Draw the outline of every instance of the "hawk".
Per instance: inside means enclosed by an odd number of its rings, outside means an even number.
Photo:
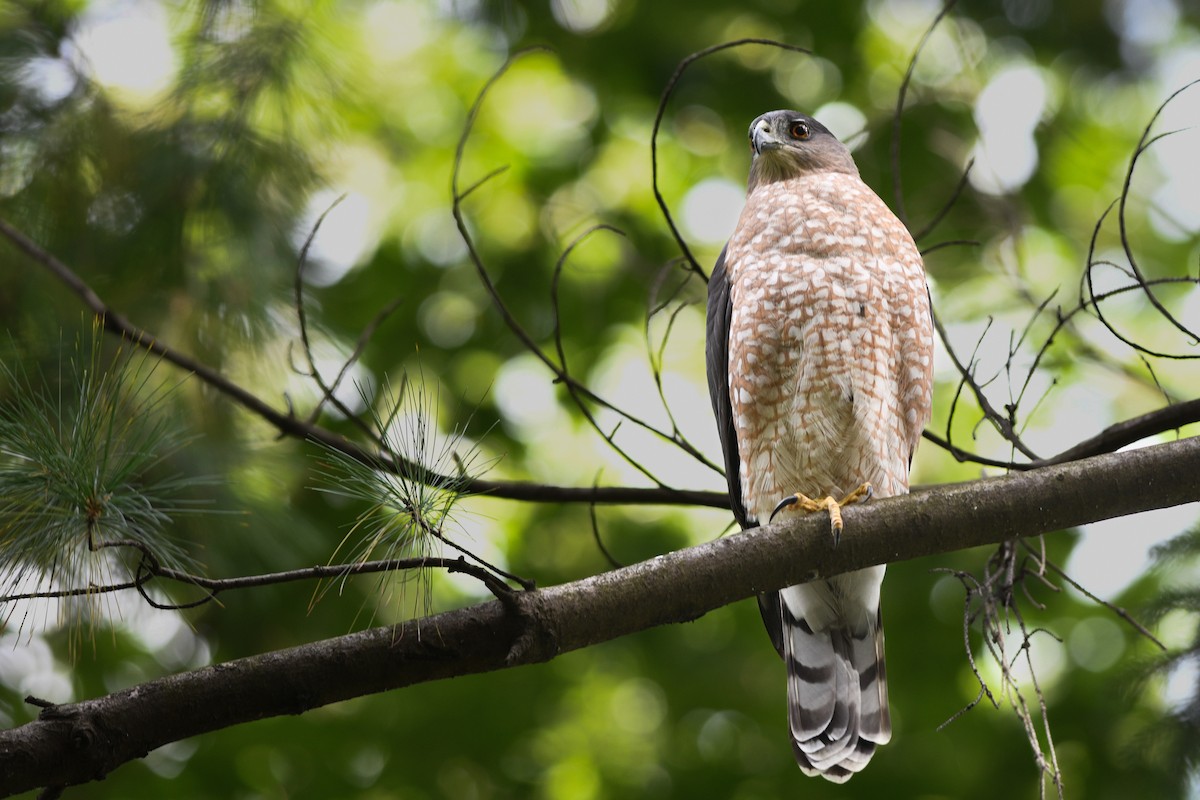
[[[783,510],[828,510],[836,544],[842,528],[840,506],[871,496],[886,497],[907,493],[911,458],[930,415],[933,337],[929,295],[921,256],[905,226],[861,179],[849,150],[820,122],[797,111],[779,110],[757,117],[749,128],[752,157],[746,203],[733,233],[716,264],[708,288],[706,356],[709,389],[721,440],[732,507],[742,529],[764,523]],[[794,753],[802,772],[842,783],[862,769],[891,734],[879,603],[883,565],[760,595],[758,604],[771,639],[786,664],[788,718]]]

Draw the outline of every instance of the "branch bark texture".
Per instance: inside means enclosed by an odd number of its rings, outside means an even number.
[[[1101,520],[1200,500],[1200,436],[1002,477],[946,486],[848,508],[842,544],[833,548],[826,516],[796,517],[568,584],[515,595],[516,603],[488,602],[392,627],[374,629],[161,678],[100,698],[45,709],[37,720],[0,733],[0,798],[41,787],[63,786],[91,781],[163,744],[265,717],[298,713],[342,700],[434,680],[548,660],[556,655],[660,625],[692,620],[713,609],[764,591],[877,564],[933,555],[1059,530]]]

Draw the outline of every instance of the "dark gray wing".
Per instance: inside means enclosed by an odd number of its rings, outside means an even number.
[[[728,357],[732,307],[731,294],[725,266],[726,249],[722,249],[709,281],[706,323],[706,367],[710,398],[718,427],[731,506],[736,520],[743,529],[752,526],[743,503],[740,482],[740,462],[729,393]]]
[[[724,457],[724,463],[731,507],[736,520],[743,529],[757,526],[757,522],[749,518],[743,502],[740,481],[740,461],[729,393],[728,355],[732,310],[731,294],[725,266],[726,249],[722,249],[709,280],[706,325],[706,368],[709,391]],[[758,595],[760,612],[775,649],[783,656],[783,634],[780,601],[777,591]]]

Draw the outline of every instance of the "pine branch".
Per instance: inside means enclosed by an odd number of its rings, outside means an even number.
[[[877,564],[939,554],[1031,536],[1152,509],[1200,501],[1200,436],[1002,477],[940,487],[901,498],[880,500],[846,509],[847,534],[836,549],[830,547],[826,518],[793,518],[575,582],[515,596],[517,603],[489,602],[392,627],[373,629],[161,678],[104,697],[62,706],[45,705],[38,720],[0,733],[0,796],[100,779],[115,768],[167,743],[265,717],[294,714],[351,698],[435,680],[549,660],[557,655],[661,625],[686,621],[756,593]]]

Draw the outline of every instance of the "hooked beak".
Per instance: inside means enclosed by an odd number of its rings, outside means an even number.
[[[757,119],[751,127],[750,136],[752,148],[757,156],[766,151],[778,149],[783,145],[776,139],[772,132],[768,121],[764,119]]]

